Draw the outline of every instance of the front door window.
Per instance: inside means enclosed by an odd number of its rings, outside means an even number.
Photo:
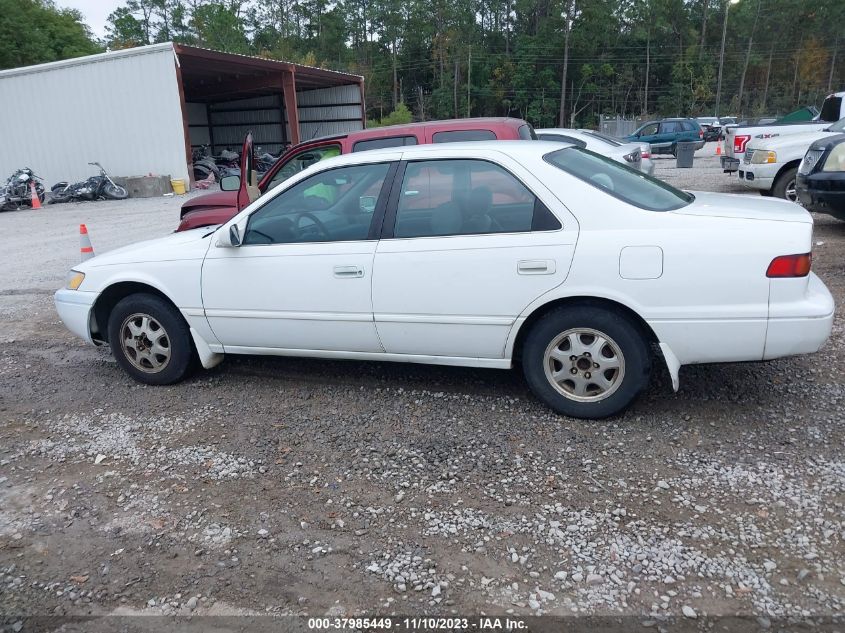
[[[312,148],[300,151],[285,162],[272,178],[264,192],[268,191],[297,173],[322,160],[340,155],[342,150],[339,145],[328,145],[320,147]]]

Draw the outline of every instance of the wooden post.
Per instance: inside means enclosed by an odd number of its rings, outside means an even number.
[[[282,75],[282,84],[284,100],[284,105],[290,130],[290,141],[292,145],[300,144],[300,133],[296,93],[295,75],[293,70],[289,71],[284,71]]]

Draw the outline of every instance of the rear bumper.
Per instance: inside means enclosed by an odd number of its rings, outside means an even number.
[[[817,352],[827,340],[831,334],[835,305],[831,294],[825,285],[814,273],[810,273],[807,288],[801,300],[772,307],[767,329],[764,361],[785,356],[804,354]],[[782,280],[773,280],[774,284]]]
[[[92,344],[90,321],[92,309],[98,295],[94,293],[75,290],[61,289],[55,293],[54,298],[56,308],[58,315],[69,331],[87,342]]]
[[[720,163],[722,168],[725,173],[732,173],[738,170],[740,164],[740,160],[735,158],[724,155],[720,157]]]

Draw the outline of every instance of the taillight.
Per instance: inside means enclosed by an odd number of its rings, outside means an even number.
[[[811,253],[800,254],[780,256],[773,259],[768,268],[766,275],[770,278],[787,278],[804,277],[809,274],[811,267]]]
[[[734,152],[740,154],[744,153],[747,145],[751,138],[751,135],[738,135],[734,137]]]
[[[699,138],[703,138],[704,134],[703,130],[700,130],[699,133]]]

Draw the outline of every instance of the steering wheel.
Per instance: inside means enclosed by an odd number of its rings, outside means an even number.
[[[301,227],[301,220],[304,218],[311,220],[321,236],[326,238],[330,237],[324,225],[313,213],[307,212],[302,212],[297,218],[295,226],[298,233],[300,233],[308,227]]]

